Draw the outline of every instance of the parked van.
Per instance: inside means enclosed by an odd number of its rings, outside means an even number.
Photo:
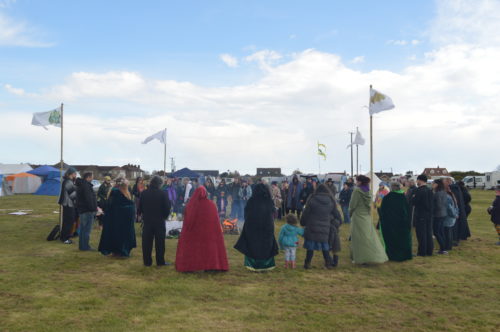
[[[486,176],[466,176],[463,180],[464,183],[467,188],[470,189],[476,188],[480,189],[484,189],[486,185]]]

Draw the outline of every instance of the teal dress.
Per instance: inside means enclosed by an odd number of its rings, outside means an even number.
[[[135,206],[134,201],[127,198],[117,188],[113,188],[111,192],[104,211],[103,228],[98,250],[104,255],[115,254],[113,255],[128,257],[132,249],[136,247],[136,238],[134,226],[135,218]]]

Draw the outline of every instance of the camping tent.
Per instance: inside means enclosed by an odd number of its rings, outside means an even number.
[[[44,165],[32,170],[27,172],[27,173],[39,176],[46,178],[51,172],[56,172],[57,174],[57,176],[59,176],[60,170],[54,167],[46,165]]]
[[[33,168],[27,164],[0,164],[0,174],[5,175],[11,175],[29,171]]]
[[[21,173],[13,175],[7,176],[7,181],[11,187],[14,194],[31,194],[37,191],[41,184],[41,178],[37,176],[31,174],[25,173]]]
[[[4,176],[0,174],[0,197],[3,196],[7,196],[12,195],[12,191],[10,189]]]
[[[36,195],[59,196],[61,185],[59,174],[60,174],[59,170],[55,170],[57,171],[49,172],[47,175],[45,180],[42,184],[34,194]]]
[[[186,177],[191,179],[196,178],[196,179],[200,177],[200,176],[198,173],[194,172],[187,168],[183,168],[171,174],[171,177],[180,178]]]

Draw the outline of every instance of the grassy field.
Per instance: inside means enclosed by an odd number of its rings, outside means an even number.
[[[494,246],[497,239],[494,229],[485,211],[493,199],[493,192],[474,191],[473,196],[473,212],[469,221],[473,237],[445,256],[418,258],[402,263],[387,263],[380,266],[354,266],[349,262],[348,227],[342,226],[343,249],[339,267],[332,271],[323,269],[321,255],[315,255],[313,269],[306,271],[301,268],[293,271],[281,268],[283,256],[277,256],[278,268],[271,273],[257,274],[247,271],[243,266],[243,257],[232,248],[237,236],[225,236],[231,270],[227,273],[209,273],[179,274],[172,268],[143,267],[138,235],[138,248],[134,250],[130,259],[116,259],[102,256],[95,252],[79,252],[76,245],[63,245],[59,241],[47,242],[45,238],[58,219],[55,199],[51,197],[15,196],[0,198],[0,331],[194,331],[217,330],[240,331],[296,331],[309,330],[332,331],[461,331],[500,331],[500,246]],[[177,240],[167,240],[167,259],[174,261]],[[25,216],[7,215],[13,209],[32,209],[32,214]],[[92,246],[97,248],[100,232],[94,228],[91,237]],[[298,249],[298,261],[302,263],[305,255],[304,250]]]

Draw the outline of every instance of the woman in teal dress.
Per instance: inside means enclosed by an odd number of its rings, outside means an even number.
[[[274,235],[274,217],[275,208],[271,196],[270,188],[263,184],[258,184],[255,188],[250,199],[248,201],[244,211],[245,221],[242,232],[234,248],[245,255],[244,265],[250,270],[255,271],[268,271],[274,269],[275,265],[275,261],[274,257],[278,254],[279,248]]]
[[[122,181],[117,188],[113,188],[110,192],[106,207],[104,211],[103,228],[98,250],[104,255],[112,255],[118,257],[129,257],[132,249],[136,247],[136,239],[134,226],[135,218],[135,204],[128,189],[128,183]]]
[[[351,218],[351,257],[354,264],[381,263],[387,262],[388,258],[380,239],[376,231],[372,220],[371,209],[372,196],[369,187],[370,179],[365,176],[361,175],[356,178],[357,186],[353,191],[349,207],[349,214]]]

